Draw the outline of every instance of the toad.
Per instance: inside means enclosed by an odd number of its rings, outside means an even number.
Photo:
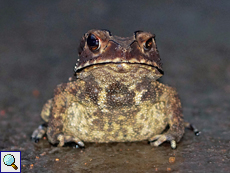
[[[42,110],[41,116],[45,123],[37,128],[33,133],[31,137],[36,142],[46,134],[50,143],[62,146],[68,142],[74,142],[84,148],[84,142],[97,142],[101,143],[116,142],[130,142],[148,140],[152,146],[158,146],[168,140],[174,150],[176,147],[176,143],[180,141],[184,133],[185,127],[189,127],[198,135],[200,132],[189,123],[184,122],[181,104],[178,94],[174,88],[163,84],[157,81],[164,73],[162,68],[162,64],[156,44],[155,35],[148,32],[138,31],[134,32],[133,36],[125,38],[112,35],[110,31],[106,30],[90,30],[82,37],[78,51],[79,57],[74,69],[74,77],[70,79],[67,83],[62,83],[55,88],[53,98],[47,101]]]

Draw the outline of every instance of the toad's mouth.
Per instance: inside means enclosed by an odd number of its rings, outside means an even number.
[[[105,78],[107,80],[113,79],[125,81],[129,83],[133,83],[135,81],[139,80],[144,77],[147,77],[153,80],[156,80],[163,76],[163,71],[161,74],[158,69],[155,67],[149,65],[137,63],[127,63],[125,62],[121,63],[108,62],[110,63],[106,63],[92,64],[86,67],[81,69],[75,73],[75,77],[83,79],[90,75],[92,75],[100,81],[101,81],[105,82]]]
[[[97,68],[102,66],[110,66],[114,71],[121,72],[126,72],[132,70],[133,67],[150,68],[155,68],[159,74],[164,75],[164,71],[156,64],[158,63],[149,60],[143,59],[139,61],[140,60],[134,59],[127,60],[123,60],[120,58],[116,58],[112,60],[105,60],[101,61],[97,59],[96,60],[94,59],[84,62],[86,63],[80,64],[76,63],[74,70],[76,72],[82,71],[83,70],[89,67]],[[133,66],[134,65],[136,66]]]

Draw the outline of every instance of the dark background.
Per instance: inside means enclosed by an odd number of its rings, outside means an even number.
[[[230,89],[230,0],[215,1],[211,0],[185,0],[181,1],[165,0],[159,0],[139,1],[135,0],[119,1],[108,1],[102,0],[98,1],[54,0],[47,1],[27,0],[0,0],[0,7],[0,150],[22,151],[22,172],[158,172],[230,172],[230,120],[229,116],[230,110],[229,99]],[[188,129],[176,150],[172,150],[169,143],[165,143],[157,148],[151,147],[146,141],[134,143],[86,144],[86,149],[76,149],[70,146],[59,148],[50,145],[47,140],[41,140],[37,145],[30,141],[30,136],[33,131],[42,121],[39,114],[45,101],[52,97],[53,91],[56,85],[67,81],[73,73],[73,68],[77,58],[77,49],[81,35],[91,29],[106,29],[110,30],[114,35],[125,36],[131,36],[135,30],[142,30],[155,33],[158,47],[162,60],[165,73],[161,81],[178,89],[182,102],[185,119],[196,125],[202,132],[201,136],[197,137]]]

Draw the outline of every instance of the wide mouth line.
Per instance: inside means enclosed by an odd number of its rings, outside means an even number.
[[[135,62],[131,62],[127,61],[117,62],[110,61],[108,62],[99,62],[90,64],[82,67],[80,65],[80,69],[79,67],[77,68],[76,68],[75,72],[77,72],[81,71],[86,68],[94,65],[99,65],[114,64],[123,64],[121,63],[130,64],[136,64],[148,66],[156,68],[162,75],[164,75],[164,71],[160,69],[156,66],[149,64],[143,63],[139,62],[141,63]]]

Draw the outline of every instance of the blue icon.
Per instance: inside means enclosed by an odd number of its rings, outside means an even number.
[[[8,166],[12,166],[16,171],[18,168],[14,163],[15,163],[15,159],[13,155],[9,154],[8,154],[4,156],[3,160],[4,164]]]

